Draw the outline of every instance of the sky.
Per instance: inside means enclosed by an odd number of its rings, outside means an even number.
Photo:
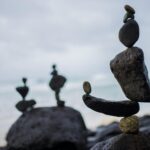
[[[144,50],[146,57],[147,64],[150,65],[150,61],[148,57],[150,53],[148,49],[149,45],[150,27],[149,29],[150,20],[147,16],[149,13],[149,8],[150,2],[146,0],[141,1],[137,0],[132,1],[126,0],[113,1],[103,0],[47,0],[4,0],[6,1],[1,0],[0,3],[0,70],[1,74],[0,79],[0,83],[3,84],[19,81],[22,76],[27,76],[32,81],[42,81],[49,78],[49,74],[51,70],[51,65],[55,62],[58,66],[58,70],[63,74],[67,76],[70,81],[75,80],[84,80],[94,78],[98,76],[112,76],[109,67],[109,61],[118,53],[125,49],[127,49],[118,41],[118,31],[123,24],[122,20],[125,13],[123,6],[128,3],[136,9],[135,19],[139,22],[141,34],[139,40],[136,44]]]
[[[8,128],[7,124],[11,124],[15,120],[16,114],[15,110],[10,109],[18,99],[16,99],[18,96],[15,92],[14,88],[21,83],[21,77],[27,77],[31,88],[36,89],[35,95],[37,94],[41,98],[46,99],[49,95],[45,93],[49,90],[47,86],[48,82],[51,78],[50,73],[52,70],[51,66],[55,63],[57,66],[59,73],[67,77],[67,90],[71,89],[77,93],[72,94],[64,91],[64,95],[67,94],[68,99],[82,97],[82,82],[86,80],[90,81],[93,87],[102,86],[99,90],[97,88],[94,94],[105,98],[124,98],[119,85],[110,70],[109,63],[116,55],[127,48],[119,42],[118,35],[119,30],[123,24],[123,19],[125,12],[124,7],[125,3],[131,5],[136,11],[135,18],[140,27],[140,39],[134,44],[144,50],[145,58],[145,62],[149,71],[150,65],[150,41],[149,43],[150,35],[150,8],[149,10],[150,0],[69,0],[0,0],[0,102],[0,118],[5,119],[4,112],[7,112],[6,117],[13,119],[9,122],[1,123],[0,126],[7,126],[5,133]],[[10,103],[5,104],[1,101],[5,99],[6,100],[13,99]],[[112,88],[116,88],[116,94],[110,92]],[[43,103],[46,105],[47,101],[39,101],[39,105]],[[44,93],[40,95],[38,90],[43,90]],[[107,92],[108,88],[104,89],[109,84],[109,92]],[[90,113],[91,113],[91,110],[85,110]],[[117,93],[121,93],[118,97]],[[78,107],[85,107],[82,105]],[[9,94],[5,96],[8,92]]]

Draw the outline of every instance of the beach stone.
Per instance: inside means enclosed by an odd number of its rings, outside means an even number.
[[[112,137],[118,135],[122,133],[119,127],[119,123],[117,122],[113,122],[108,125],[104,126],[101,127],[101,126],[97,128],[96,143],[99,142],[103,141]]]
[[[89,95],[85,94],[84,96],[83,94],[83,100],[86,106],[93,110],[97,112],[104,113],[104,114],[109,115],[121,117],[125,117],[130,116],[136,114],[139,110],[139,104],[137,102],[133,101],[126,100],[116,101],[112,101],[99,98]]]
[[[129,5],[125,5],[124,7],[127,12],[133,14],[135,14],[135,12],[134,8]]]
[[[8,148],[6,147],[0,147],[0,150],[8,150]]]
[[[16,107],[19,111],[24,112],[29,110],[33,108],[36,103],[36,101],[34,100],[27,100],[29,101],[21,100],[23,101],[19,101],[16,105]]]
[[[75,150],[85,150],[86,143],[87,131],[85,124],[82,117],[80,113],[74,109],[70,107],[45,107],[41,108],[36,108],[24,113],[12,126],[9,131],[6,138],[8,147],[11,149],[16,150],[41,150],[45,149],[48,150],[52,149],[54,150],[59,149],[64,150],[68,149]]]
[[[87,81],[86,80],[83,84],[83,88],[85,93],[89,95],[91,92],[91,86],[89,82]]]
[[[132,47],[138,39],[139,37],[139,27],[136,21],[132,19],[131,19],[127,21],[121,28],[119,32],[119,40],[127,47]]]
[[[93,150],[150,150],[150,143],[148,137],[144,135],[140,133],[141,134],[121,134],[113,137],[109,139],[98,143],[90,149]]]
[[[120,122],[119,126],[122,132],[125,133],[130,134],[134,134],[139,132],[139,120],[137,116],[131,116],[129,117],[125,117],[120,120]]]
[[[133,48],[129,48],[118,54],[110,63],[110,67],[112,72],[119,83],[121,87],[127,98],[128,98],[131,100],[141,102],[150,102],[150,83],[148,75],[148,72],[144,62],[144,56],[143,52],[140,48],[136,47],[131,47]]]

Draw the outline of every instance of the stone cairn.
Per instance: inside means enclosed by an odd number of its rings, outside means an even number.
[[[148,72],[144,62],[144,55],[143,50],[139,48],[134,46],[139,37],[139,27],[137,23],[134,18],[135,11],[130,5],[125,5],[126,13],[123,20],[124,25],[121,28],[119,32],[119,40],[128,48],[117,55],[110,63],[110,67],[112,72],[119,83],[122,89],[126,96],[130,100],[116,101],[111,101],[99,98],[94,97],[90,95],[92,90],[90,83],[86,81],[83,84],[83,88],[86,94],[83,96],[83,100],[87,107],[88,107],[95,111],[114,116],[123,117],[120,122],[120,128],[123,133],[123,137],[118,137],[116,140],[115,138],[110,142],[103,143],[96,146],[91,150],[123,150],[130,149],[134,150],[138,144],[137,150],[138,149],[142,150],[146,150],[150,149],[150,145],[146,147],[147,143],[146,138],[139,136],[139,122],[138,117],[134,115],[139,111],[139,102],[150,102],[150,82],[148,76]],[[122,143],[128,140],[133,145],[128,146]],[[136,135],[136,137],[129,137],[129,135]],[[138,143],[138,140],[142,141]],[[124,136],[127,135],[127,137]]]
[[[23,78],[22,81],[24,85],[22,86],[17,87],[16,90],[21,96],[22,98],[23,99],[16,104],[16,108],[20,111],[24,113],[25,112],[32,109],[35,104],[36,104],[35,100],[31,99],[33,100],[28,100],[27,102],[26,97],[29,91],[29,87],[26,85],[27,79],[25,78]]]
[[[65,103],[64,101],[60,100],[60,96],[58,95],[60,95],[60,91],[61,89],[64,85],[66,81],[66,78],[64,76],[60,75],[58,75],[58,73],[56,69],[56,65],[54,65],[52,66],[53,70],[51,74],[52,76],[52,77],[49,83],[49,87],[55,92],[55,96],[57,103],[58,107],[64,107]]]

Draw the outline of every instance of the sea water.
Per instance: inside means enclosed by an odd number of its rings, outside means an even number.
[[[86,107],[84,103],[83,104],[82,96],[84,93],[82,87],[82,82],[78,81],[75,81],[71,83],[68,83],[62,91],[60,97],[61,95],[61,99],[66,101],[66,106],[69,106],[79,110],[84,118],[86,124],[88,128],[93,129],[97,126],[104,124],[107,124],[115,120],[119,120],[120,118],[110,116],[95,112],[92,110]],[[16,92],[15,91],[15,86],[16,85],[12,84],[11,85],[7,84],[8,85],[1,85],[0,88],[0,146],[2,146],[6,144],[5,138],[8,131],[11,126],[17,119],[21,114],[15,107],[15,104],[21,99],[20,95]],[[31,85],[30,91],[27,97],[27,99],[35,99],[37,103],[35,107],[42,107],[47,106],[45,107],[55,106],[56,104],[54,93],[53,91],[49,89],[48,85],[45,81],[45,83],[35,83]],[[126,100],[126,99],[118,84],[108,83],[110,84],[104,84],[100,86],[99,85],[95,85],[92,90],[92,94],[91,95],[99,97],[110,100]],[[149,112],[149,107],[150,105],[146,104],[140,104],[141,109],[138,115],[148,114]]]

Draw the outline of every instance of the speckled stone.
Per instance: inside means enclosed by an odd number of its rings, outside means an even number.
[[[139,120],[137,116],[129,116],[131,117],[126,117],[121,119],[120,122],[119,126],[122,132],[124,133],[131,134],[135,134],[139,132]]]

